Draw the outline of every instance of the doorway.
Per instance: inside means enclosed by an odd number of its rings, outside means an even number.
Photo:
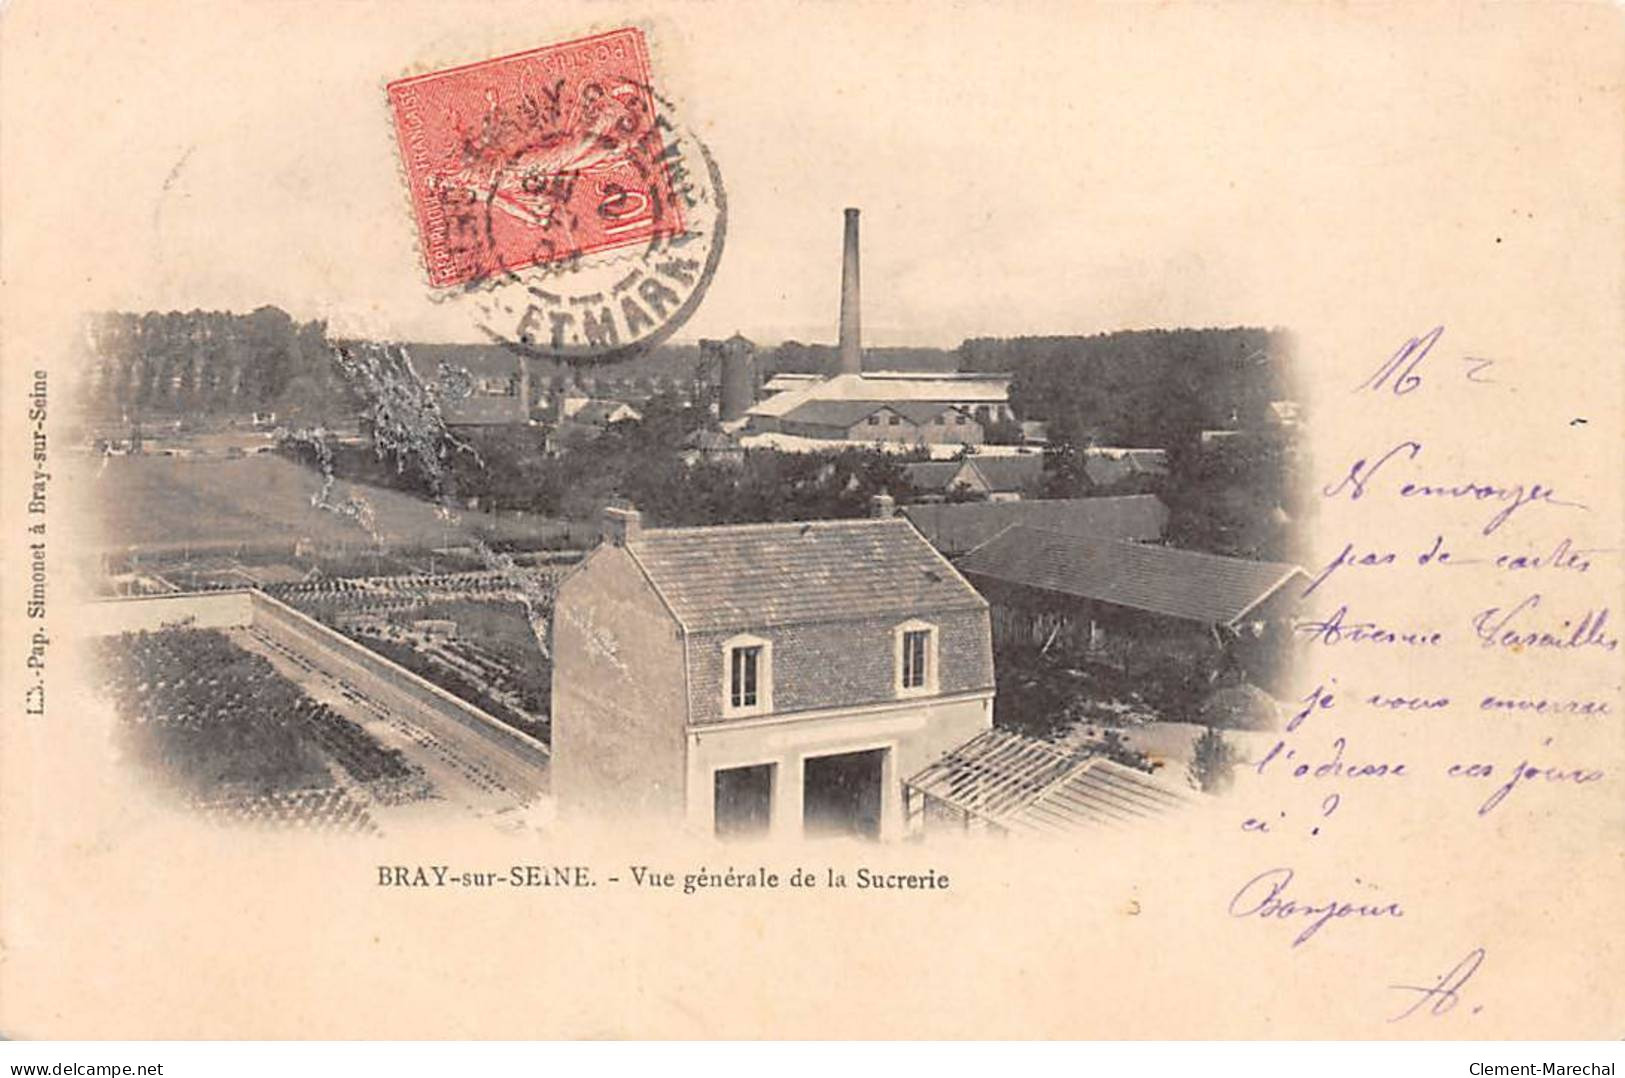
[[[815,757],[805,759],[803,772],[804,832],[809,837],[847,836],[874,839],[880,838],[884,766],[887,748]]]
[[[762,836],[768,832],[771,822],[774,764],[757,765],[719,770],[714,773],[714,816],[716,837],[726,839],[742,839]]]

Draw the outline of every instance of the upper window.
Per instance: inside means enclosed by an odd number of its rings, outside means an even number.
[[[935,627],[925,622],[914,620],[898,626],[895,631],[896,687],[901,695],[914,695],[935,693],[938,686],[937,634]]]
[[[740,714],[764,712],[771,709],[771,644],[767,641],[756,637],[739,636],[724,643],[724,676],[723,693],[726,712]]]
[[[730,706],[734,708],[754,708],[759,704],[761,646],[741,646],[731,650]]]
[[[889,416],[887,421],[889,425],[895,426],[900,424],[900,417],[894,414]]]
[[[930,630],[905,630],[903,641],[902,687],[906,689],[926,687]]]
[[[867,419],[867,423],[870,425],[879,425],[879,414],[872,414]]]

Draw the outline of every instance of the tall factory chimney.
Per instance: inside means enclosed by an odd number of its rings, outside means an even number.
[[[838,356],[836,373],[862,374],[860,314],[859,251],[859,209],[846,208],[845,218]]]

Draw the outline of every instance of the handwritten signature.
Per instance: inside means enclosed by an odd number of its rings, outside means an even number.
[[[1431,1016],[1438,1017],[1448,1013],[1459,1004],[1461,991],[1484,961],[1486,953],[1484,948],[1478,947],[1471,951],[1449,971],[1429,986],[1395,984],[1389,986],[1392,990],[1414,993],[1415,997],[1406,1009],[1390,1018],[1388,1022],[1398,1022],[1414,1015],[1425,1007]]]

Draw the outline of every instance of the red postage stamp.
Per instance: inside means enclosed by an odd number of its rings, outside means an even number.
[[[640,29],[624,28],[591,37],[392,82],[387,89],[430,282],[435,287],[466,285],[530,267],[571,262],[583,256],[680,234],[684,226],[681,201],[674,198],[650,81],[648,51]]]

